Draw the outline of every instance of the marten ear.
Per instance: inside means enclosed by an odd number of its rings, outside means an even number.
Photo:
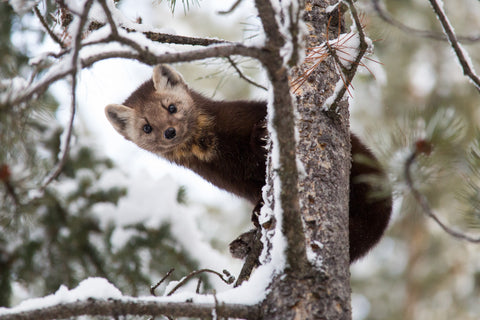
[[[133,109],[123,105],[113,104],[109,104],[111,105],[106,106],[105,111],[106,116],[116,131],[123,135],[126,139],[130,140],[128,133],[128,129],[127,131],[129,121],[133,118]]]
[[[181,75],[169,66],[165,65],[158,65],[154,67],[153,72],[152,81],[153,79],[154,86],[157,91],[161,91],[168,90],[179,85],[186,85]]]

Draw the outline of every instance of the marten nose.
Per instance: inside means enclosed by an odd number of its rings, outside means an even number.
[[[164,135],[166,139],[171,139],[175,137],[176,136],[176,132],[175,128],[171,127],[165,130]]]

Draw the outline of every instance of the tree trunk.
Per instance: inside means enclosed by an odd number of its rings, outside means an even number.
[[[305,246],[309,262],[308,267],[292,268],[288,258],[291,253],[287,248],[287,265],[284,274],[276,277],[271,284],[269,294],[263,304],[264,319],[351,319],[349,272],[348,221],[349,178],[350,166],[350,144],[348,124],[349,115],[347,102],[343,101],[337,105],[336,112],[326,111],[322,108],[326,99],[333,94],[335,86],[340,79],[335,69],[333,59],[326,59],[308,78],[294,97],[298,114],[297,128],[299,132],[299,139],[296,149],[297,157],[303,164],[306,173],[298,177],[298,190],[299,208],[305,231]],[[304,20],[308,25],[307,48],[319,45],[325,41],[326,29],[330,23],[329,35],[333,38],[338,34],[338,23],[344,20],[339,18],[337,10],[333,10],[331,22],[325,9],[338,1],[319,0],[305,2]],[[303,73],[301,66],[292,77],[294,79]],[[284,212],[284,217],[290,215],[298,212]],[[281,174],[298,174],[283,170]],[[270,178],[275,173],[269,171]],[[291,190],[281,190],[286,193]]]

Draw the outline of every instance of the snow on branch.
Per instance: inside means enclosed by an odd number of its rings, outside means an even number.
[[[123,296],[118,289],[103,278],[90,278],[81,282],[76,288],[69,290],[63,286],[54,294],[41,298],[36,298],[24,301],[15,308],[0,308],[0,320],[39,320],[60,319],[85,315],[92,316],[113,316],[117,317],[130,315],[143,316],[158,316],[163,315],[171,317],[191,317],[210,318],[214,314],[221,317],[252,319],[259,318],[259,307],[255,305],[244,305],[220,302],[213,295],[184,294],[168,297],[147,297],[139,298]]]
[[[288,68],[299,55],[298,51],[303,47],[295,43],[303,37],[298,37],[301,11],[293,1],[268,1],[256,0],[255,4],[265,33],[265,53],[261,60],[267,72],[271,82],[270,97],[268,104],[268,129],[270,134],[272,147],[271,158],[268,162],[269,170],[273,176],[271,183],[273,187],[273,201],[269,201],[270,195],[263,195],[266,205],[261,209],[260,224],[271,226],[264,229],[265,245],[261,260],[273,262],[280,270],[287,263],[289,272],[303,273],[309,265],[306,255],[305,242],[305,235],[300,213],[298,185],[298,172],[296,153],[296,132],[294,110],[288,78]],[[289,31],[291,36],[285,36]]]
[[[474,70],[471,60],[467,53],[458,41],[458,40],[451,24],[443,8],[443,4],[440,4],[438,0],[429,0],[430,3],[442,26],[451,46],[454,51],[463,70],[464,75],[468,77],[473,83],[478,91],[480,92],[480,79]]]

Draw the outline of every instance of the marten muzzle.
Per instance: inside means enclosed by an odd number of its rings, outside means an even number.
[[[167,129],[166,129],[164,133],[164,137],[167,139],[172,139],[176,136],[176,132],[175,128],[171,127]]]

